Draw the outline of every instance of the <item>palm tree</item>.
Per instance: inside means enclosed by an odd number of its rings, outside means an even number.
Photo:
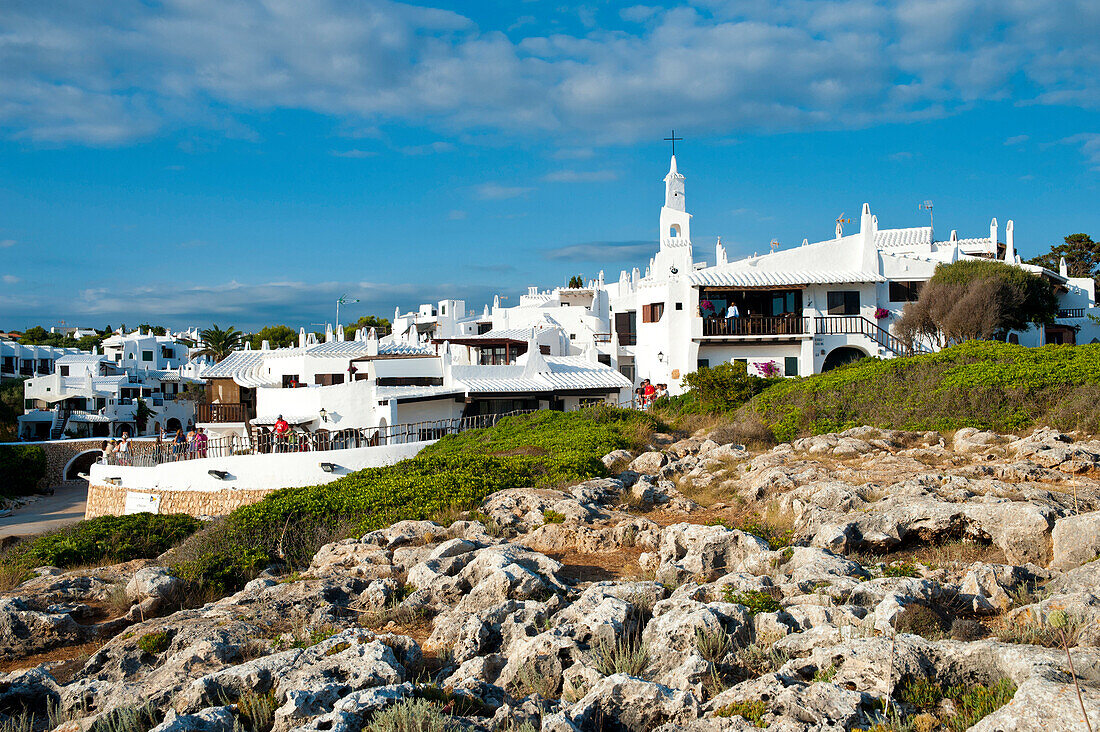
[[[212,328],[203,330],[199,333],[204,347],[197,355],[208,356],[219,362],[243,345],[245,334],[231,326],[223,331],[216,323]]]

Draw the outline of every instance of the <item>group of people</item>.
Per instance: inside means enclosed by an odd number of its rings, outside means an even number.
[[[131,443],[128,432],[124,431],[119,439],[110,439],[104,442],[102,447],[104,459],[107,464],[126,465],[131,465],[131,453],[130,449]]]
[[[669,396],[667,384],[661,383],[655,385],[647,378],[642,381],[640,386],[635,391],[635,398],[640,408],[646,409],[650,406],[658,399]]]

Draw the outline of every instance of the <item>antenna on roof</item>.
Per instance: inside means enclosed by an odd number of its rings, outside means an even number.
[[[929,214],[930,218],[930,228],[933,228],[933,200],[926,200],[918,205],[918,210],[927,210]]]
[[[843,235],[843,225],[846,223],[851,223],[852,219],[844,217],[843,211],[836,219],[836,238],[840,239]]]
[[[778,239],[773,238],[770,243],[770,252],[774,252],[778,250],[780,245]]]

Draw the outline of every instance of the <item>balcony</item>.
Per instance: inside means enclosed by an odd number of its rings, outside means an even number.
[[[1085,317],[1085,308],[1071,308],[1067,309],[1059,309],[1057,317],[1062,318],[1081,318]]]
[[[200,423],[242,423],[246,421],[246,414],[245,405],[241,403],[198,403],[196,407],[196,420]]]
[[[753,316],[733,318],[707,318],[703,320],[703,337],[743,337],[788,335],[797,336],[810,334],[809,318],[790,314],[778,316]]]

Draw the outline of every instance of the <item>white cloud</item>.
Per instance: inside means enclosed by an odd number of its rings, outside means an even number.
[[[15,284],[21,281],[19,277],[12,275],[7,275],[7,274],[0,277],[5,284]]]
[[[454,144],[443,141],[437,141],[429,144],[414,146],[409,146],[401,148],[401,152],[407,155],[417,156],[454,151]]]
[[[217,322],[223,326],[252,327],[274,323],[286,323],[296,327],[332,318],[334,299],[347,292],[362,300],[354,306],[357,313],[391,314],[396,303],[406,307],[448,295],[476,303],[490,302],[493,293],[489,288],[455,283],[446,283],[433,286],[399,283],[363,282],[333,282],[311,283],[292,281],[249,283],[231,281],[217,285],[160,283],[131,288],[121,288],[108,284],[88,288],[66,303],[67,310],[61,317],[74,318],[80,317],[129,322],[154,319],[179,325]],[[26,317],[38,317],[57,304],[49,302],[23,311]]]
[[[1090,165],[1090,169],[1096,171],[1100,171],[1100,133],[1081,133],[1061,139],[1059,142],[1066,144],[1077,146]]]
[[[521,196],[533,190],[531,187],[505,186],[497,183],[489,182],[480,185],[475,188],[475,196],[482,200],[501,200],[513,198]]]
[[[652,256],[658,246],[657,242],[644,240],[631,240],[627,241],[595,241],[543,250],[544,259],[556,261],[590,262],[619,263],[636,260],[640,261]]]
[[[898,151],[887,156],[891,161],[898,162],[904,162],[910,160],[914,157],[914,153],[907,151]]]
[[[4,239],[0,241],[0,248],[9,248],[15,246],[17,242],[13,239]]]
[[[1008,137],[1004,142],[1004,146],[1013,146],[1021,144],[1029,140],[1030,139],[1029,135],[1023,134]]]
[[[986,0],[841,0],[829,3],[702,0],[705,10],[682,6],[662,11],[638,5],[620,12],[627,25],[537,35],[552,24],[523,22],[514,39],[457,13],[388,1],[306,0],[284,3],[201,0],[119,0],[107,3],[62,2],[0,4],[0,132],[39,141],[119,144],[175,127],[206,128],[248,137],[244,114],[283,109],[306,110],[338,119],[348,129],[373,129],[390,122],[409,123],[451,133],[492,131],[558,138],[583,130],[594,145],[633,141],[690,119],[695,133],[833,127],[941,116],[991,99],[1100,108],[1100,6],[1093,0],[1033,3]],[[614,22],[610,12],[577,9],[581,23]]]
[[[602,182],[615,180],[619,177],[615,171],[607,170],[585,171],[577,171],[568,169],[551,172],[543,176],[542,180],[548,182],[560,182],[564,183],[583,182]]]
[[[378,155],[378,153],[373,151],[368,151],[357,149],[352,149],[348,150],[340,151],[335,150],[330,152],[331,156],[353,159],[359,159],[363,158],[374,157]]]

